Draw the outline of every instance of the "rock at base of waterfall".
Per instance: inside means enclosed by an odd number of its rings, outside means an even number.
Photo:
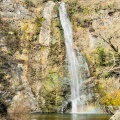
[[[116,112],[109,120],[120,120],[120,110]]]

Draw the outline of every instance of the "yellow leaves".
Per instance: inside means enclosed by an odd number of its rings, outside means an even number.
[[[9,31],[8,34],[13,35],[14,33],[15,32]]]
[[[20,23],[21,29],[24,33],[25,34],[31,34],[29,35],[34,34],[35,29],[35,25],[32,21],[28,20],[30,21],[26,20],[28,21],[21,21]]]
[[[120,105],[120,90],[116,91],[115,91],[107,93],[102,99],[101,102],[101,104],[108,105],[112,105],[116,107]]]
[[[113,77],[110,78],[108,78],[100,79],[100,81],[98,86],[101,97],[100,103],[104,105],[114,105],[112,106],[116,107],[120,105],[120,91],[117,87],[113,87],[116,86],[116,83],[117,85],[119,81]]]
[[[22,28],[25,32],[28,28],[28,25],[24,25],[23,27],[22,25]]]
[[[30,34],[34,33],[35,28],[34,30],[34,24],[29,23],[27,24],[24,26],[23,25],[23,29],[26,33],[30,33]]]
[[[50,80],[46,80],[48,81],[45,81],[44,85],[47,91],[52,91],[54,87],[54,85]]]
[[[118,90],[117,95],[119,98],[120,96],[120,90]]]

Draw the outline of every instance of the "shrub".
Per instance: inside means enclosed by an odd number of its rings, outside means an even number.
[[[82,12],[85,14],[89,14],[91,10],[90,9],[88,6],[81,6]]]
[[[40,30],[41,25],[42,27],[42,22],[46,19],[42,17],[38,17],[35,19],[36,31],[35,29],[36,34],[39,34]]]
[[[98,46],[97,49],[98,61],[97,61],[99,65],[104,66],[105,64],[105,60],[106,54],[104,48],[102,46]]]
[[[42,25],[42,22],[46,19],[42,17],[37,17],[35,20],[35,24],[39,27],[43,26]]]
[[[30,0],[25,0],[24,3],[26,8],[33,7],[35,7],[34,3]]]
[[[11,120],[29,120],[29,118],[30,108],[23,102],[25,101],[21,102],[18,102],[15,107],[11,114],[9,115]]]

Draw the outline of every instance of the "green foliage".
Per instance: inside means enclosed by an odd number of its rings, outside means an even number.
[[[56,27],[58,27],[62,36],[63,36],[63,29],[61,24],[60,21],[58,21]]]
[[[81,6],[82,13],[85,14],[89,14],[91,12],[91,8],[87,6]]]
[[[85,19],[81,18],[79,26],[82,27],[87,28],[88,27],[92,24],[90,20],[89,19]]]
[[[101,96],[105,96],[106,95],[105,88],[105,86],[104,88],[100,82],[98,85],[99,92]]]
[[[114,54],[115,59],[115,63],[117,67],[118,66],[120,65],[120,53],[119,52]]]
[[[18,49],[19,51],[19,45],[20,39],[19,30],[17,29],[13,29],[12,32],[12,34],[8,33],[6,34],[6,38],[7,46],[8,46],[10,51],[7,51],[11,54],[12,54],[16,52]]]
[[[53,9],[53,13],[55,13],[58,17],[59,15],[59,10],[57,5],[55,5]]]
[[[45,106],[43,106],[42,110],[43,108],[43,111],[48,112],[57,112],[59,108],[60,105],[62,105],[63,97],[62,99],[61,94],[59,90],[55,89],[53,91],[47,92],[47,90],[45,94],[44,92],[45,96],[44,97],[46,101],[45,104]]]
[[[95,12],[99,12],[102,8],[101,4],[96,4],[94,10],[95,8]]]
[[[102,77],[107,78],[112,76],[113,74],[113,72],[111,71],[109,72],[104,73],[103,72]]]
[[[3,80],[3,78],[5,74],[3,72],[2,74],[0,69],[0,81],[2,78]]]
[[[110,51],[106,50],[103,46],[98,46],[97,48],[97,52],[96,50],[97,56],[96,63],[101,66],[109,66],[116,65],[114,66],[119,65],[120,58],[119,54],[114,52],[115,51],[108,50]]]
[[[57,73],[52,70],[49,72],[49,76],[47,77],[45,83],[44,81],[44,86],[45,88],[43,92],[45,100],[46,100],[45,105],[42,109],[46,112],[57,112],[58,108],[62,103],[63,99],[61,89],[61,84],[58,77],[58,73]]]
[[[39,34],[40,30],[41,25],[42,27],[42,22],[46,19],[42,17],[37,17],[35,20],[36,29],[35,32],[37,34]]]
[[[78,26],[83,27],[85,23],[85,19],[81,19],[80,24],[80,25]]]
[[[69,6],[70,6],[68,10],[68,11],[70,18],[71,18],[74,13],[77,12],[76,5],[77,7],[77,2],[75,1],[69,4]]]
[[[75,11],[74,7],[72,7],[69,9],[69,13],[70,17],[75,13]]]
[[[105,50],[102,46],[98,46],[97,49],[98,60],[97,63],[101,66],[105,66],[105,59],[106,55]]]
[[[46,19],[42,17],[37,17],[35,20],[35,24],[39,27],[43,26],[42,25],[42,22]]]
[[[34,2],[33,4],[32,0],[25,0],[24,3],[26,8],[35,7]]]
[[[60,22],[61,21],[57,22],[56,28],[57,27],[61,30],[62,30],[62,26]]]

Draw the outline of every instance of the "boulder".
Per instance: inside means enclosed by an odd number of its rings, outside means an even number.
[[[120,120],[120,110],[116,112],[109,120]]]

